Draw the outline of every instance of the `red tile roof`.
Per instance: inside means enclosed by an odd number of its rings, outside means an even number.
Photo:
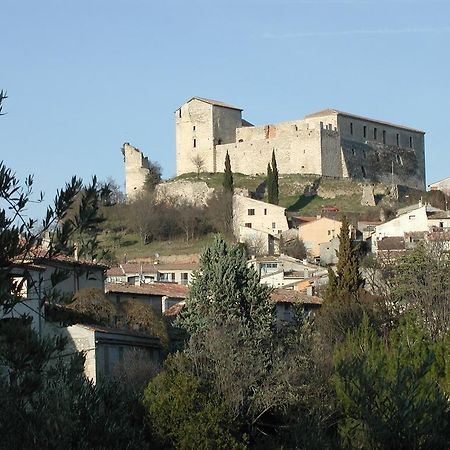
[[[310,296],[303,292],[287,289],[278,288],[273,290],[270,297],[273,302],[280,303],[292,303],[309,304],[322,305],[323,301],[322,299],[316,296]]]
[[[106,293],[117,293],[154,296],[168,296],[166,297],[185,299],[189,290],[187,286],[174,283],[152,283],[137,285],[107,283],[105,289]]]
[[[185,305],[185,301],[183,301],[171,306],[171,307],[164,311],[163,315],[166,316],[170,317],[178,315],[184,307]]]

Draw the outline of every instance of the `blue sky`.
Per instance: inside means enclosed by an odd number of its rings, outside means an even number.
[[[128,141],[163,166],[165,178],[175,175],[174,110],[193,95],[214,98],[243,108],[245,118],[256,125],[299,118],[314,111],[329,107],[426,130],[427,183],[450,176],[450,157],[447,134],[450,129],[450,0],[444,0],[54,0],[1,0],[0,89],[6,89],[9,97],[4,107],[8,114],[0,118],[0,158],[20,176],[35,173],[36,188],[45,191],[48,200],[74,174],[88,180],[93,173],[103,180],[111,176],[123,185],[124,173],[120,147]]]

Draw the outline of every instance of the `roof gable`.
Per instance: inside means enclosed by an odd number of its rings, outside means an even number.
[[[240,108],[239,108],[223,102],[217,100],[200,97],[194,96],[184,103],[185,104],[186,104],[194,100],[196,100],[214,106],[241,111],[244,109]],[[181,106],[177,109],[177,110],[181,108]]]

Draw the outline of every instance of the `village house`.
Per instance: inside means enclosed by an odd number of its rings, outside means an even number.
[[[43,274],[47,268],[31,263],[21,263],[11,263],[10,270],[10,275],[19,291],[19,302],[14,305],[11,309],[6,311],[2,308],[0,311],[0,319],[15,318],[26,316],[31,317],[31,326],[34,331],[41,335],[44,319],[44,311],[42,301],[42,297],[41,288],[43,280]]]
[[[106,297],[116,304],[129,300],[138,300],[144,303],[151,305],[160,316],[170,307],[182,301],[187,297],[188,291],[188,286],[172,283],[156,283],[151,283],[138,285],[122,284],[118,284],[110,283],[106,285]]]
[[[375,232],[372,236],[372,250],[376,255],[380,248],[385,252],[386,246],[393,247],[388,243],[383,243],[387,238],[398,237],[403,238],[405,245],[405,249],[414,247],[418,243],[428,239],[429,233],[433,233],[432,241],[437,242],[437,238],[441,237],[444,242],[450,228],[450,213],[431,206],[427,204],[423,206],[420,202],[419,204],[404,208],[398,211],[397,217],[383,224],[376,226]],[[395,250],[390,247],[389,250]]]
[[[237,194],[233,196],[233,228],[236,239],[240,242],[246,244],[251,254],[267,254],[271,255],[279,253],[279,244],[280,238],[283,232],[289,229],[285,212],[285,208]]]
[[[108,269],[106,276],[106,283],[125,283],[137,285],[158,282],[167,282],[185,285],[189,285],[192,280],[193,273],[198,267],[198,263],[191,262],[189,263],[161,263],[155,262],[153,263],[125,263],[115,267]]]
[[[96,325],[77,324],[65,328],[60,332],[68,338],[67,351],[85,351],[85,376],[95,383],[99,382],[102,378],[119,376],[129,364],[140,358],[151,361],[158,365],[162,360],[162,347],[158,338],[153,337],[132,331]]]
[[[339,235],[342,223],[338,220],[332,219],[331,218],[318,216],[314,221],[307,222],[298,227],[298,238],[302,240],[310,256],[318,261],[320,260],[320,244],[324,243],[328,243]]]
[[[293,322],[295,315],[295,306],[300,306],[304,314],[313,314],[322,306],[323,300],[313,294],[314,291],[303,292],[289,289],[282,289],[276,288],[271,294],[271,301],[276,304],[276,317],[278,326],[282,326],[283,324]]]
[[[259,274],[261,283],[276,288],[288,287],[292,288],[297,285],[300,281],[325,274],[326,275],[327,271],[316,265],[285,255],[277,256],[265,256],[252,258],[249,263]]]

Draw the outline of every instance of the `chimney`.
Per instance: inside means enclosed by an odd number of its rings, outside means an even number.
[[[167,310],[169,306],[168,303],[169,297],[167,296],[162,296],[161,301],[161,310],[162,314]]]

